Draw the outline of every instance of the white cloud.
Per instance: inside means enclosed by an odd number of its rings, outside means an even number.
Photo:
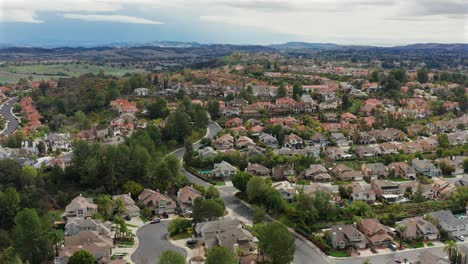
[[[32,10],[23,10],[13,9],[8,11],[4,10],[0,10],[0,22],[13,22],[34,23],[39,23],[44,22],[38,19],[37,18],[35,12]]]
[[[87,14],[83,14],[67,13],[61,15],[65,18],[82,20],[87,21],[113,22],[123,23],[140,24],[149,24],[154,25],[163,24],[163,22],[142,18],[130,16],[120,15],[109,15]]]

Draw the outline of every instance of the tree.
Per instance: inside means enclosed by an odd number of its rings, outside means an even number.
[[[417,70],[417,81],[422,84],[427,82],[428,80],[428,72],[426,68],[422,68]]]
[[[76,251],[70,258],[68,262],[70,264],[94,264],[95,262],[94,258],[92,254],[86,250],[78,250],[80,251]]]
[[[425,201],[425,197],[423,195],[423,190],[424,192],[422,185],[420,185],[422,184],[418,185],[414,194],[412,198],[415,203],[420,203]]]
[[[216,247],[211,248],[208,253],[205,264],[217,264],[221,263],[226,264],[237,264],[238,262],[237,258],[233,252],[229,249],[225,247],[220,247],[216,246]]]
[[[140,194],[143,192],[144,188],[142,185],[134,181],[128,181],[122,186],[124,193],[130,193],[133,198],[135,198]]]
[[[444,176],[445,175],[450,175],[455,171],[455,167],[451,165],[447,164],[447,162],[443,161],[441,162],[440,162],[439,166]]]
[[[210,115],[211,118],[215,120],[219,118],[221,115],[220,109],[220,105],[218,101],[216,100],[210,100],[207,105],[207,110]]]
[[[153,119],[162,118],[166,118],[169,114],[169,110],[167,107],[167,102],[164,98],[158,97],[155,102],[150,104],[147,108],[149,117]]]
[[[35,209],[26,208],[16,214],[14,222],[15,222],[13,246],[15,250],[23,260],[33,263],[42,263],[48,255],[52,247],[47,233],[47,226],[43,224]]]
[[[175,140],[180,143],[183,143],[185,138],[191,135],[192,131],[192,127],[189,116],[185,113],[179,109],[173,114],[169,116],[167,123],[164,130],[166,138]]]
[[[256,228],[258,235],[259,241],[259,246],[262,251],[271,259],[271,264],[283,264],[292,262],[294,257],[295,249],[295,241],[292,235],[284,225],[276,222],[271,222],[258,226],[257,224]]]
[[[171,222],[168,227],[168,230],[171,235],[172,236],[183,233],[184,232],[191,226],[191,224],[189,220],[182,218],[178,217],[171,221]]]
[[[445,148],[445,149],[450,147],[450,144],[449,139],[447,134],[443,133],[441,134],[439,134],[437,139],[439,144],[439,147],[444,148]]]
[[[450,240],[446,242],[445,241],[444,251],[448,256],[449,260],[452,260],[452,257],[455,255],[453,254],[458,254],[458,250],[459,248],[457,242],[454,240]]]
[[[247,185],[252,178],[253,177],[250,173],[244,172],[238,172],[232,179],[233,184],[235,188],[242,192],[246,192],[247,188]]]
[[[405,236],[404,234],[406,231],[407,227],[404,225],[397,225],[397,228],[396,228],[399,234],[400,242],[399,244],[400,248],[401,250],[402,248],[402,241]]]
[[[352,106],[352,103],[347,94],[344,94],[342,97],[342,110],[346,110]]]
[[[101,217],[102,216],[106,221],[112,218],[114,207],[114,202],[112,199],[110,195],[99,195],[95,200],[95,201],[98,206],[98,211]]]
[[[287,91],[284,83],[281,83],[278,89],[277,93],[277,97],[279,98],[286,97],[287,95]]]
[[[165,250],[161,255],[159,259],[159,264],[184,264],[186,263],[185,258],[184,256],[176,252],[169,250]]]
[[[254,206],[253,211],[253,224],[262,223],[266,215],[266,211],[264,207]]]
[[[265,195],[270,187],[266,184],[264,179],[260,177],[253,177],[249,182],[247,185],[247,189],[246,190],[249,201],[254,201],[260,198],[266,197],[265,196]]]
[[[299,100],[301,96],[303,93],[302,85],[300,83],[296,82],[295,84],[294,82],[293,89],[293,96],[295,100]]]
[[[19,193],[14,189],[16,188],[8,187],[4,192],[0,192],[0,229],[4,229],[9,230],[13,226],[14,222],[14,218],[16,214],[20,208],[20,197]]]
[[[224,215],[224,207],[214,200],[210,199],[204,199],[201,197],[197,197],[194,201],[192,217],[193,217],[193,222],[197,223],[205,221],[210,221],[215,219]]]
[[[206,198],[210,199],[219,198],[220,196],[219,189],[212,185],[210,185],[206,192],[205,197],[206,195]]]

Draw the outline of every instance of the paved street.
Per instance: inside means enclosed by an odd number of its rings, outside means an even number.
[[[2,134],[7,135],[14,133],[19,126],[19,122],[11,113],[11,111],[13,107],[13,105],[19,101],[19,97],[15,97],[5,102],[5,103],[0,110],[0,114],[6,119],[8,123],[7,128]]]
[[[164,220],[160,223],[154,224],[147,224],[142,227],[138,230],[136,234],[138,238],[139,242],[138,247],[134,253],[131,257],[132,261],[137,264],[152,264],[156,263],[161,253],[166,250],[171,250],[180,253],[185,256],[187,255],[185,250],[170,243],[166,238],[169,221]]]

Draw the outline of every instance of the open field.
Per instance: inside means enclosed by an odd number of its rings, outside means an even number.
[[[78,76],[87,73],[97,73],[102,70],[107,74],[117,76],[121,76],[127,73],[143,72],[145,70],[125,67],[114,67],[106,65],[102,66],[84,63],[75,63],[65,64],[61,63],[59,64],[42,64],[18,65],[0,66],[0,83],[16,83],[19,79],[24,78],[36,80],[65,78],[69,77]]]

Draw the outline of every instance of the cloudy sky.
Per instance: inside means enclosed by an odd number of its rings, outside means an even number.
[[[343,44],[392,45],[427,42],[450,43],[468,43],[468,0],[0,0],[0,43],[8,43],[28,45],[91,45],[115,42],[145,42],[159,40],[184,41],[195,41],[204,43],[265,44],[291,41],[328,42]]]

